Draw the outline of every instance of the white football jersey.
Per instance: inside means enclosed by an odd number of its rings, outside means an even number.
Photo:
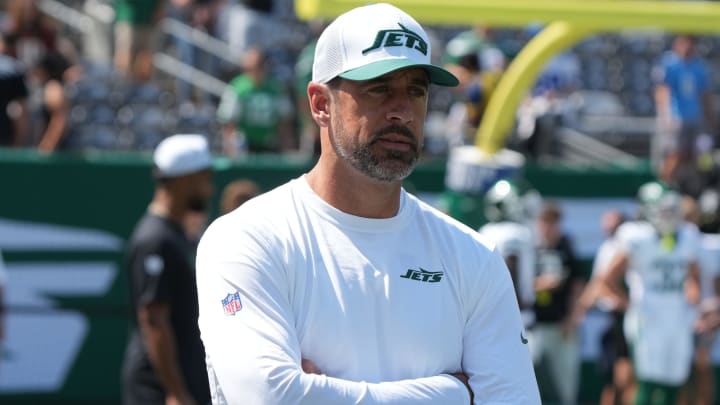
[[[684,291],[684,283],[687,277],[689,263],[697,259],[699,247],[699,233],[696,227],[686,224],[680,227],[676,233],[674,247],[670,250],[665,250],[662,246],[661,238],[653,226],[647,222],[640,221],[623,224],[618,230],[617,237],[629,257],[628,268],[628,280],[630,291],[631,305],[641,309],[646,308],[651,311],[661,308],[687,308],[687,302]]]
[[[625,320],[625,329],[628,340],[633,343],[635,367],[639,380],[654,381],[674,385],[683,383],[689,375],[693,348],[693,334],[694,310],[687,300],[684,287],[688,274],[689,263],[696,260],[699,247],[699,233],[696,227],[686,224],[680,227],[676,233],[674,244],[671,248],[664,248],[660,235],[652,225],[646,222],[639,221],[624,224],[618,229],[617,237],[628,257],[627,281],[630,292],[630,305]]]
[[[506,258],[512,255],[516,255],[518,262],[518,290],[521,302],[528,305],[532,305],[535,300],[535,293],[534,286],[536,255],[534,239],[532,230],[526,225],[514,222],[505,221],[505,222],[490,223],[486,224],[479,229],[479,233],[495,244],[502,255]]]

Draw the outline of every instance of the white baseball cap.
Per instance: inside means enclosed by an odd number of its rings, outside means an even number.
[[[431,63],[431,51],[429,38],[418,22],[405,12],[394,6],[384,3],[376,3],[352,9],[336,18],[321,34],[316,45],[312,76],[312,82],[326,83],[338,76],[350,80],[369,80],[400,69],[412,67],[422,67],[428,72],[431,83],[446,86],[457,86],[458,80],[453,74]]]
[[[207,140],[205,136],[197,134],[177,134],[168,137],[161,141],[154,150],[153,158],[157,178],[171,178],[185,175],[212,168],[212,160]]]

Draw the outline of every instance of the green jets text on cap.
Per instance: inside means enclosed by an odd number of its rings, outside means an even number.
[[[382,30],[378,32],[372,45],[361,52],[364,55],[371,51],[385,47],[389,47],[404,46],[408,48],[415,49],[422,53],[423,55],[427,55],[428,48],[428,44],[421,36],[398,23],[401,29],[394,29]]]

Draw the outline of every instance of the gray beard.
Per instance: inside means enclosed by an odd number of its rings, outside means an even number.
[[[331,143],[337,155],[351,164],[351,166],[363,174],[377,181],[390,183],[404,180],[411,174],[418,160],[418,148],[409,152],[386,151],[384,156],[378,156],[373,153],[372,147],[376,139],[380,136],[382,131],[373,134],[368,143],[361,145],[357,139],[351,139],[346,136],[342,123],[335,119],[340,114],[333,114]],[[340,139],[348,140],[348,144],[343,144]]]

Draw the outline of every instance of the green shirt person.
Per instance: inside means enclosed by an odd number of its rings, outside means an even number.
[[[282,84],[268,76],[265,56],[262,51],[252,47],[245,55],[243,61],[243,73],[231,81],[222,97],[217,113],[218,120],[223,124],[223,151],[226,155],[235,156],[246,151],[252,153],[276,152],[290,148],[293,144],[291,120],[292,114],[292,102]]]

